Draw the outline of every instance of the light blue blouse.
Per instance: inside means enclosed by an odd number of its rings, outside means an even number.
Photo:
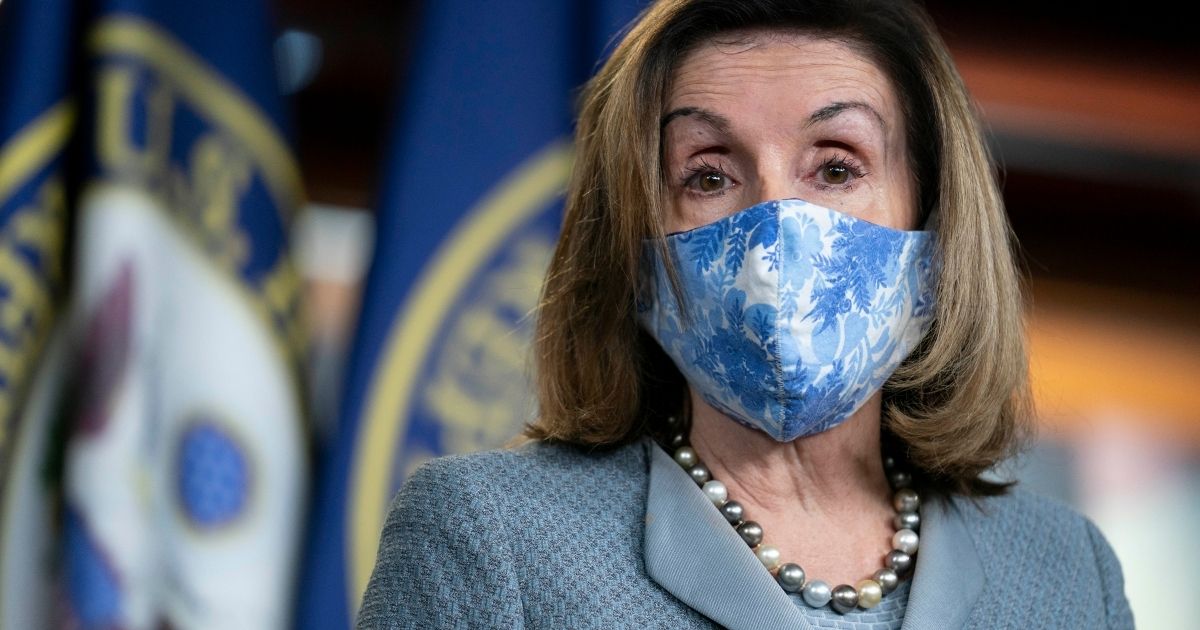
[[[810,608],[797,594],[789,596],[808,622],[814,629],[825,630],[901,630],[910,590],[910,581],[906,579],[899,584],[895,591],[885,596],[878,605],[869,610],[856,609],[845,614],[840,614],[827,605],[819,609]]]

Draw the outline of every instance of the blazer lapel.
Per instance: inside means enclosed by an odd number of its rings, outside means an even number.
[[[922,505],[921,543],[902,630],[938,630],[963,627],[971,611],[983,590],[985,576],[973,542],[967,530],[961,510],[968,508],[951,499],[939,498]]]
[[[650,577],[689,606],[729,629],[796,628],[807,630],[812,628],[734,530],[699,490],[688,474],[662,449],[652,442],[647,445],[650,452],[650,474],[646,514],[644,558]]]

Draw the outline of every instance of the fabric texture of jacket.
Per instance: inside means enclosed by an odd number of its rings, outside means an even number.
[[[382,535],[377,561],[358,618],[358,628],[735,628],[811,628],[799,611],[681,468],[651,440],[644,439],[613,450],[591,450],[565,445],[530,444],[520,448],[435,459],[418,470],[394,499]],[[1097,527],[1063,504],[1016,489],[1007,495],[982,499],[938,498],[922,506],[921,542],[903,625],[904,630],[955,628],[1133,628],[1119,563]]]

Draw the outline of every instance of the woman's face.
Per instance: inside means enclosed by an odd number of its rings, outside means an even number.
[[[840,42],[803,35],[769,31],[753,31],[703,43],[684,58],[674,73],[663,119],[663,152],[668,198],[667,233],[699,227],[765,200],[796,197],[880,225],[901,229],[915,229],[916,216],[913,183],[907,156],[903,118],[890,81],[875,65]]]

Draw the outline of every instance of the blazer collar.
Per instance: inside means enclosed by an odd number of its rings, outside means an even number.
[[[650,577],[684,603],[723,626],[731,629],[792,628],[811,630],[812,626],[706,497],[682,468],[659,446],[649,439],[649,483],[645,521],[644,559]],[[921,545],[902,630],[961,628],[983,588],[983,571],[964,523],[961,510],[952,500],[932,500],[922,506]]]
[[[938,498],[924,503],[921,509],[920,547],[902,630],[927,630],[963,627],[984,587],[984,573],[973,541],[967,529],[964,511],[975,508],[958,499]]]
[[[689,475],[660,447],[652,441],[648,447],[650,451],[650,474],[645,525],[645,563],[650,577],[686,604],[721,625],[732,630],[772,628],[812,629],[795,606],[720,513],[697,487]]]

